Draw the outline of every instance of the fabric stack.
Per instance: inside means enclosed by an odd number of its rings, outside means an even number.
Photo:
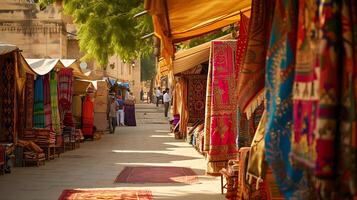
[[[63,138],[64,142],[68,143],[69,142],[75,142],[75,136],[76,138],[75,129],[74,127],[66,126],[63,129]]]
[[[41,148],[36,144],[34,142],[30,141],[19,140],[17,145],[23,147],[24,151],[24,158],[27,159],[35,160],[38,159],[43,159],[45,158],[45,154]]]
[[[54,145],[56,141],[56,137],[55,136],[56,134],[48,129],[34,129],[35,135],[36,135],[36,139],[35,141],[37,145],[42,146],[49,146]]]
[[[36,136],[33,130],[32,129],[28,129],[24,131],[23,138],[25,140],[29,140],[33,141],[36,140]]]

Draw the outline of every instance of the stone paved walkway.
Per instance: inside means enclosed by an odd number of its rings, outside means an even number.
[[[136,189],[151,190],[155,199],[160,200],[173,200],[177,199],[188,200],[215,200],[226,199],[220,193],[220,179],[217,177],[205,176],[205,162],[203,157],[199,154],[188,144],[180,140],[175,140],[168,130],[167,120],[163,118],[162,108],[157,109],[154,105],[137,105],[137,127],[120,127],[116,129],[116,133],[112,135],[104,135],[101,140],[82,143],[81,148],[76,150],[67,152],[58,159],[51,161],[40,167],[14,168],[13,173],[5,176],[0,176],[0,200],[56,200],[60,195],[63,189],[84,188],[119,189]],[[188,167],[194,170],[199,176],[199,183],[190,185],[178,184],[122,184],[114,183],[115,178],[125,166],[134,166],[136,165],[161,166],[173,166]]]

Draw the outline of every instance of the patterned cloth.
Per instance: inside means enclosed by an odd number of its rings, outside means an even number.
[[[271,36],[267,55],[266,84],[266,92],[268,121],[266,125],[265,143],[266,153],[266,158],[276,178],[277,183],[281,191],[286,198],[290,198],[301,195],[296,192],[299,190],[302,179],[302,172],[293,168],[289,160],[289,155],[291,147],[290,142],[293,119],[292,94],[295,64],[295,57],[297,17],[298,0],[277,0],[275,5]]]
[[[25,114],[26,112],[25,126],[27,129],[31,129],[33,128],[34,104],[34,76],[30,74],[26,74],[26,82],[25,95],[26,103]]]
[[[207,82],[207,76],[197,75],[190,75],[188,78],[188,103],[189,119],[192,123],[193,122],[200,119],[204,119],[205,111],[205,98]]]
[[[36,78],[35,83],[35,87],[34,106],[34,127],[37,128],[44,128],[45,126],[44,104],[44,95],[43,82],[43,78],[44,77],[40,76]]]
[[[0,120],[0,142],[13,142],[13,137],[15,132],[14,128],[15,128],[15,80],[15,73],[14,53],[9,53],[4,55],[0,56]]]
[[[50,74],[47,74],[43,76],[43,81],[44,99],[44,105],[45,123],[45,128],[51,128],[52,126],[52,115],[51,100],[50,83]]]
[[[82,132],[84,136],[92,136],[93,134],[94,116],[94,105],[89,95],[87,95],[83,103],[82,116]]]
[[[237,38],[237,42],[236,61],[236,68],[237,78],[238,78],[240,70],[243,67],[245,55],[246,53],[248,41],[248,32],[249,22],[249,18],[247,17],[243,14],[240,15],[239,30],[239,34]]]
[[[212,74],[209,75],[211,80],[212,93],[211,94],[212,97],[210,107],[211,113],[208,114],[211,116],[209,134],[210,132],[210,145],[207,157],[208,161],[207,173],[211,173],[213,174],[218,173],[221,168],[225,166],[226,162],[230,159],[235,159],[237,154],[236,141],[236,100],[235,91],[236,87],[235,70],[235,59],[234,59],[236,48],[236,40],[230,40],[228,41],[211,41],[212,55],[212,61],[211,70]]]
[[[357,199],[357,124],[357,47],[357,2],[353,0],[342,0],[342,31],[344,50],[345,54],[343,58],[343,64],[342,89],[342,96],[341,101],[342,106],[340,132],[339,138],[340,146],[338,154],[340,155],[338,163],[338,169],[341,186],[340,194],[342,194],[347,198],[352,198],[353,194],[355,199]]]
[[[64,68],[59,71],[57,75],[58,79],[58,93],[59,107],[61,119],[63,119],[65,112],[71,110],[72,99],[73,87],[73,74],[72,69],[68,68]]]
[[[58,86],[55,72],[51,72],[50,88],[51,98],[51,104],[52,124],[52,128],[56,134],[60,134],[61,132],[60,122],[60,117],[58,105],[58,99],[57,86]]]
[[[241,110],[243,112],[247,113],[247,117],[250,118],[250,115],[258,105],[260,105],[264,97],[264,92],[265,62],[270,30],[271,24],[273,0],[267,0],[263,1],[257,0],[252,0],[252,7],[251,18],[249,24],[248,37],[248,42],[243,63],[243,65],[239,68],[238,83],[237,93],[238,95],[238,106]]]

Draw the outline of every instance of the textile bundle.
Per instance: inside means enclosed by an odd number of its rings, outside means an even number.
[[[58,105],[58,96],[57,87],[56,72],[51,72],[50,88],[51,98],[51,105],[52,127],[53,131],[57,134],[60,134],[61,132],[60,122],[60,117]]]
[[[245,53],[236,56],[244,56],[244,60],[239,69],[238,78],[237,94],[238,96],[238,106],[241,110],[243,112],[247,113],[248,120],[256,107],[260,105],[264,97],[264,92],[265,62],[270,30],[271,25],[270,25],[272,17],[271,7],[273,4],[273,0],[267,0],[265,1],[252,1],[252,11],[249,23],[247,47],[245,49]]]
[[[207,89],[207,92],[211,92],[211,103],[205,106],[209,106],[210,125],[209,130],[210,144],[207,157],[208,161],[207,173],[216,174],[221,168],[225,166],[228,160],[236,158],[237,153],[236,142],[236,98],[235,94],[236,88],[235,66],[236,40],[231,40],[229,41],[212,41],[211,45],[212,53],[212,63],[209,67],[211,68],[208,77],[211,89]]]
[[[1,56],[0,61],[0,120],[1,118],[0,124],[0,128],[1,134],[0,141],[5,142],[9,142],[13,140],[13,137],[15,125],[14,119],[15,121],[15,78],[14,80],[15,74],[15,70],[14,55],[13,53],[9,53]]]
[[[188,77],[188,97],[187,95],[188,100],[188,104],[189,118],[191,122],[201,119],[204,119],[205,109],[205,98],[207,82],[207,78],[204,74],[204,76],[200,75],[191,75],[189,76]]]
[[[66,68],[60,70],[57,75],[58,79],[58,93],[59,107],[61,118],[62,120],[64,116],[65,112],[71,110],[72,99],[73,87],[73,74],[72,69],[68,68]]]
[[[44,105],[45,123],[45,128],[49,128],[49,130],[52,126],[52,115],[51,100],[50,83],[50,74],[47,74],[43,76],[43,83],[44,101]]]
[[[34,121],[34,127],[37,128],[44,128],[45,126],[44,104],[44,97],[43,82],[43,78],[44,77],[40,76],[35,80],[35,87],[34,106],[34,117],[33,115]]]
[[[267,55],[266,84],[266,89],[267,109],[268,118],[266,126],[265,145],[266,158],[276,178],[277,183],[281,191],[286,198],[301,197],[305,194],[300,192],[300,186],[307,190],[307,186],[302,185],[302,172],[294,168],[290,162],[289,157],[291,146],[290,140],[293,122],[292,93],[295,65],[295,59],[297,24],[298,0],[277,0],[275,5],[274,14],[269,46]]]
[[[25,87],[26,106],[25,110],[26,116],[25,123],[26,123],[25,127],[28,129],[32,128],[33,127],[33,123],[34,105],[34,76],[30,74],[26,74],[26,89]]]
[[[94,113],[94,108],[93,103],[89,95],[88,95],[85,97],[85,101],[83,102],[82,117],[82,132],[84,136],[92,136],[93,134]]]

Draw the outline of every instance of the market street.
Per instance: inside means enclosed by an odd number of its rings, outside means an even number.
[[[83,188],[139,190],[149,190],[152,192],[154,199],[183,199],[187,200],[192,199],[196,200],[211,199],[217,200],[225,198],[220,193],[220,181],[219,177],[204,176],[206,164],[203,156],[196,152],[194,148],[182,140],[175,140],[172,134],[169,133],[167,120],[164,118],[162,108],[157,109],[153,104],[145,104],[143,105],[136,105],[136,110],[138,126],[134,127],[117,127],[116,131],[114,135],[106,134],[98,141],[87,141],[81,144],[81,148],[77,149],[73,151],[69,151],[52,161],[46,162],[46,166],[34,167],[13,168],[13,173],[1,177],[0,182],[0,199],[5,200],[53,200],[58,199],[63,189],[72,189]],[[114,182],[118,174],[123,170],[125,166],[139,166],[174,166],[187,167],[192,169],[198,174],[199,182],[191,184],[173,183],[148,183],[144,184],[130,183],[123,184]]]

